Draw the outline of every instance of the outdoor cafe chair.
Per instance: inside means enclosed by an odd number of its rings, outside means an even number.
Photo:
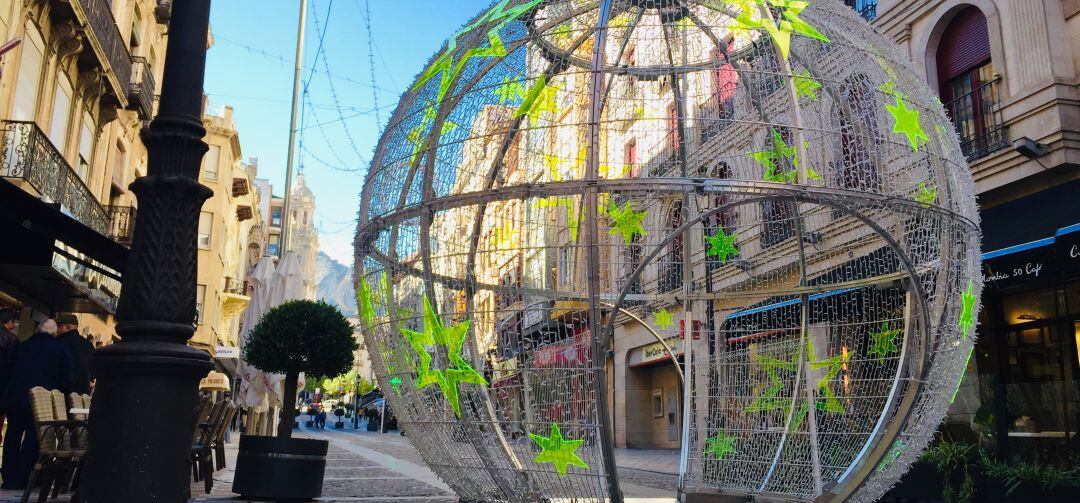
[[[80,461],[85,454],[85,442],[87,431],[87,421],[78,419],[68,419],[67,411],[68,405],[64,395],[58,390],[47,390],[41,387],[35,387],[28,391],[35,425],[35,430],[39,443],[39,454],[27,486],[21,498],[21,503],[27,503],[35,487],[40,484],[38,503],[44,503],[51,493],[54,499],[62,489],[66,490],[70,488],[70,481],[77,480],[77,473]]]

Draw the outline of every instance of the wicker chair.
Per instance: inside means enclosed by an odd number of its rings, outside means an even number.
[[[193,481],[204,481],[206,493],[210,493],[212,489],[212,475],[214,470],[212,457],[214,436],[217,430],[217,426],[225,415],[228,405],[224,400],[213,404],[207,421],[198,424],[192,446],[190,461],[193,472]]]
[[[226,411],[219,424],[216,433],[213,438],[214,459],[216,470],[222,470],[226,468],[225,450],[224,446],[226,433],[238,410],[236,406],[230,404],[226,406]]]
[[[40,483],[38,503],[43,503],[47,500],[51,491],[54,498],[63,490],[68,490],[72,480],[76,480],[80,460],[85,454],[86,446],[87,424],[86,420],[69,420],[67,414],[68,403],[63,394],[57,390],[50,391],[40,387],[34,387],[29,393],[39,445],[39,455],[26,488],[21,499],[21,503],[27,503],[35,487]]]

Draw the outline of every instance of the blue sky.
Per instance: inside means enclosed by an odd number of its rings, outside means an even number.
[[[320,249],[350,267],[359,191],[382,126],[377,124],[374,104],[377,97],[383,126],[391,114],[401,94],[447,37],[491,2],[487,0],[369,0],[375,47],[375,93],[371,85],[366,28],[362,11],[366,0],[309,0],[303,79],[309,80],[302,136],[304,149],[297,155],[317,199],[316,225],[320,228]],[[296,30],[299,0],[218,0],[212,3],[211,27],[216,42],[209,52],[205,88],[212,110],[233,106],[244,157],[259,157],[259,177],[270,178],[277,194],[283,193],[289,123]],[[322,36],[322,54],[315,57]]]

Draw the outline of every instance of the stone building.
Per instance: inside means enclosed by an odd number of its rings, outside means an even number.
[[[3,76],[0,82],[0,115],[3,119],[4,148],[0,162],[0,229],[12,245],[0,252],[0,305],[21,309],[20,337],[28,337],[36,322],[60,312],[78,312],[84,334],[100,345],[114,341],[113,319],[137,211],[129,183],[146,173],[146,150],[138,134],[155,112],[165,50],[170,9],[166,3],[149,0],[9,0],[0,2],[0,40],[21,42],[2,56]]]

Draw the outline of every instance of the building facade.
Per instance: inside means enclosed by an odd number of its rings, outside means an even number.
[[[956,435],[997,451],[1001,456],[1055,462],[1080,453],[1077,433],[1080,416],[1078,349],[1080,338],[1080,207],[1075,200],[1080,191],[1080,116],[1078,82],[1080,72],[1080,1],[1020,0],[914,1],[886,0],[877,2],[875,26],[905,49],[919,72],[940,95],[960,137],[979,194],[985,284],[976,350],[945,427]]]
[[[20,42],[3,56],[3,77],[0,81],[0,114],[3,118],[4,149],[0,170],[0,212],[5,236],[18,246],[6,246],[0,256],[0,304],[21,309],[20,337],[28,337],[36,322],[61,312],[79,313],[82,333],[100,346],[116,339],[113,319],[137,208],[128,184],[146,173],[146,150],[138,134],[154,114],[167,39],[168,5],[149,0],[0,1],[0,33],[5,41]]]

